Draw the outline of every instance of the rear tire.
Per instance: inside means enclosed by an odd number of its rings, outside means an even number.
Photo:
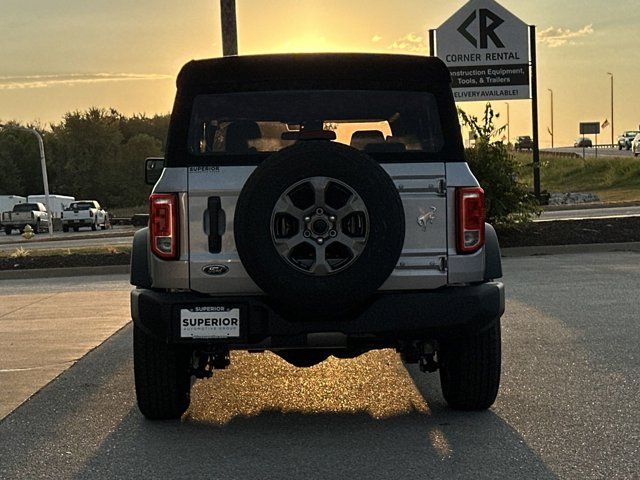
[[[73,228],[74,233],[75,232],[79,232],[79,227],[75,226]]]
[[[63,232],[67,233],[68,231],[69,233],[69,226],[64,225],[62,228]]]
[[[4,230],[6,235],[11,235],[12,233],[12,228],[8,227],[5,227]]]
[[[498,319],[491,327],[473,336],[451,340],[442,343],[438,355],[440,366],[440,378],[443,396],[452,409],[470,411],[487,409],[492,406],[497,396],[500,381],[501,363],[501,343],[500,320]]]
[[[134,368],[135,384],[138,407],[140,411],[148,420],[160,420],[179,419],[189,406],[190,402],[191,370],[190,365],[191,351],[176,345],[171,345],[156,339],[134,325]]]
[[[93,231],[97,231],[97,224],[95,223],[94,222],[91,226],[91,230]]]

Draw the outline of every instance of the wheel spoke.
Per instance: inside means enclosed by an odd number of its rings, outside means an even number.
[[[332,271],[331,266],[327,263],[326,258],[326,245],[316,245],[315,251],[316,255],[315,261],[311,269],[312,273],[320,275],[326,275]]]
[[[327,177],[313,177],[310,181],[314,191],[314,200],[316,208],[325,208],[325,195],[329,180]]]
[[[274,208],[274,214],[288,214],[292,216],[297,220],[301,220],[304,215],[303,211],[294,205],[292,201],[288,195],[282,195],[276,204]]]
[[[290,238],[280,239],[275,239],[274,242],[278,251],[282,256],[289,257],[293,249],[303,243],[307,242],[307,239],[301,234],[303,233],[299,233],[294,236]]]
[[[352,213],[357,212],[366,212],[366,208],[364,203],[362,199],[358,196],[352,195],[347,204],[342,207],[336,212],[340,221]]]
[[[353,257],[357,257],[363,251],[366,244],[365,238],[353,238],[343,233],[339,233],[337,237],[332,240],[330,244],[337,243],[341,244],[346,247],[351,251]]]

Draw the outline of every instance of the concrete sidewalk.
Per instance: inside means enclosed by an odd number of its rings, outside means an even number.
[[[48,293],[0,294],[0,420],[91,350],[99,345],[130,321],[129,304],[129,291],[124,280],[118,290],[90,290],[80,283],[75,290]],[[45,286],[39,290],[44,293],[48,290]]]

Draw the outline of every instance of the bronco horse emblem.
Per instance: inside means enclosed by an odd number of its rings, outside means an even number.
[[[432,206],[429,211],[423,209],[419,209],[421,214],[417,219],[417,223],[426,233],[428,224],[433,224],[434,219],[436,218],[436,214],[437,208]]]

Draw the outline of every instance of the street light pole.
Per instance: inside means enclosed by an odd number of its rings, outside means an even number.
[[[614,141],[615,141],[614,137],[615,133],[614,118],[614,77],[612,73],[611,72],[607,72],[607,73],[610,77],[611,83],[611,140],[612,148],[615,144]]]
[[[555,134],[554,125],[554,94],[552,89],[547,89],[550,93],[551,111],[551,132],[550,130],[551,138],[551,148],[554,148],[554,132]]]
[[[510,104],[507,102],[505,102],[505,104],[507,108],[507,130],[508,142],[508,146],[511,142],[510,141]]]
[[[0,129],[5,128],[10,128],[29,132],[33,134],[37,137],[40,155],[42,174],[44,187],[45,199],[49,222],[48,221],[49,232],[49,236],[53,238],[53,213],[51,208],[48,179],[44,146],[44,143],[41,134],[35,129],[12,125],[6,125],[0,124]]]

